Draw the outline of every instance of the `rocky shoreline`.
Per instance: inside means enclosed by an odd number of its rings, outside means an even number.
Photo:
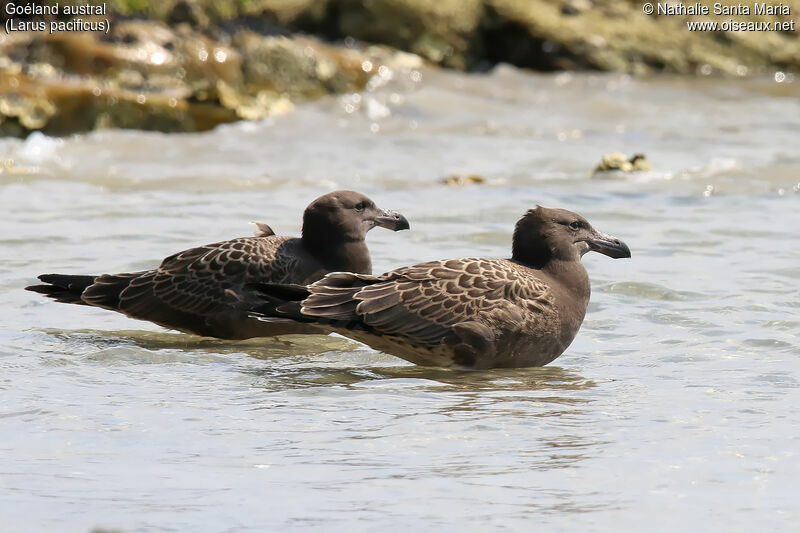
[[[106,23],[108,31],[65,32],[31,29],[22,32],[12,29],[77,20],[73,14],[57,13],[44,14],[3,12],[6,31],[0,32],[0,134],[23,137],[33,131],[62,135],[110,127],[136,128],[163,131],[204,131],[222,123],[263,117],[290,111],[296,103],[326,95],[364,90],[370,80],[391,77],[413,78],[422,65],[467,70],[485,70],[500,62],[541,71],[568,70],[599,70],[641,74],[660,72],[694,75],[784,75],[784,80],[800,69],[800,32],[688,31],[687,22],[735,20],[794,26],[793,17],[800,13],[800,0],[782,3],[773,15],[695,16],[686,10],[671,16],[645,16],[642,3],[624,0],[170,0],[155,3],[133,0],[88,3],[103,8],[81,18],[81,23]]]

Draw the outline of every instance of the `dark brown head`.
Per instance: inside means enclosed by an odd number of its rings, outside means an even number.
[[[305,248],[328,270],[362,273],[371,273],[371,258],[365,242],[366,233],[376,225],[396,232],[410,227],[406,218],[399,213],[378,208],[372,200],[362,194],[352,191],[334,191],[318,198],[306,208],[303,218],[302,241]]]
[[[303,233],[304,239],[309,231],[314,231],[336,236],[343,241],[363,241],[368,231],[377,225],[395,231],[411,228],[405,217],[399,213],[378,208],[372,200],[361,193],[343,190],[331,192],[316,199],[306,208],[303,218]]]
[[[595,230],[587,220],[578,214],[562,209],[549,209],[539,206],[530,210],[516,223],[513,239],[512,258],[536,268],[542,268],[551,260],[576,261],[588,251],[596,251],[613,258],[627,258],[632,256],[628,246],[618,239]]]

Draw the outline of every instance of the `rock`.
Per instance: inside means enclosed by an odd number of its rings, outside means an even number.
[[[653,167],[646,158],[645,154],[634,154],[629,161],[632,166],[632,171],[653,171]]]
[[[487,183],[487,179],[482,176],[474,174],[464,175],[460,175],[454,174],[441,179],[439,183],[455,187],[477,184],[483,184]]]
[[[23,136],[34,130],[57,136],[104,127],[127,127],[168,131],[202,131],[233,120],[256,119],[293,110],[294,104],[325,95],[363,90],[384,66],[395,69],[418,68],[424,59],[442,66],[464,69],[486,68],[501,62],[538,70],[585,69],[639,73],[654,71],[704,75],[721,74],[737,76],[775,74],[777,82],[800,68],[800,41],[797,27],[792,31],[688,31],[687,21],[792,23],[791,14],[800,13],[800,0],[783,1],[790,15],[646,16],[640,4],[622,0],[164,0],[156,3],[137,0],[107,0],[110,34],[33,31],[0,34],[0,134]],[[297,30],[315,33],[331,40],[344,40],[344,45],[290,32]],[[383,46],[362,46],[357,39]]]
[[[109,36],[91,32],[75,33],[17,32],[0,40],[0,133],[23,137],[33,130],[56,135],[113,127],[171,131],[203,131],[224,123],[242,119],[253,120],[291,111],[295,103],[329,94],[360,91],[384,65],[406,69],[409,64],[421,65],[421,60],[409,61],[409,54],[396,52],[385,47],[337,47],[308,36],[261,35],[241,28],[223,41],[193,30],[185,23],[171,28],[162,22],[128,20],[113,22]]]
[[[789,10],[790,15],[733,15],[685,16],[681,15],[647,16],[642,11],[642,3],[625,0],[165,0],[161,2],[142,2],[138,0],[110,0],[109,5],[122,14],[138,13],[155,18],[187,22],[205,28],[207,18],[211,26],[245,18],[264,20],[292,29],[317,33],[332,39],[351,37],[410,51],[443,66],[469,69],[504,62],[540,70],[569,69],[594,69],[637,73],[659,71],[687,74],[719,73],[737,76],[775,71],[800,70],[800,24],[788,31],[688,31],[688,21],[789,22],[800,12],[800,0],[785,0],[780,3]]]
[[[617,152],[613,152],[604,155],[601,161],[594,170],[592,176],[603,172],[620,171],[626,173],[640,171],[653,171],[652,167],[644,154],[635,154],[629,159],[623,153]]]
[[[364,2],[359,0],[346,0],[338,3],[338,29],[341,35],[349,35],[365,41],[382,43],[415,53],[437,64],[463,69],[467,68],[479,61],[480,43],[476,38],[483,14],[482,0],[372,0]]]
[[[493,28],[487,38],[489,51],[497,49],[493,44],[500,34],[515,33],[514,42],[508,43],[505,36],[506,55],[515,59],[514,64],[544,69],[557,69],[565,66],[636,73],[651,71],[664,71],[686,74],[700,73],[699,69],[707,65],[704,72],[740,75],[743,71],[756,72],[768,69],[800,68],[800,41],[796,32],[752,32],[688,31],[687,20],[708,20],[723,23],[729,19],[783,21],[789,17],[720,16],[699,17],[683,16],[647,16],[642,13],[642,3],[619,0],[568,0],[562,3],[549,0],[485,0],[488,23],[483,26]],[[783,2],[789,5],[793,14],[800,11],[800,1]],[[539,51],[530,47],[530,42],[539,43]],[[518,53],[522,46],[526,54]]]

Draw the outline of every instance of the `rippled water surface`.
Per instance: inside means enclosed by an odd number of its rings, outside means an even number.
[[[324,100],[262,123],[229,125],[199,136],[110,131],[60,140],[34,136],[25,141],[0,139],[0,157],[15,159],[15,173],[0,173],[0,435],[0,507],[5,531],[88,531],[95,526],[131,531],[348,531],[536,529],[543,530],[788,530],[797,528],[800,433],[800,157],[798,133],[800,85],[759,81],[530,75],[503,66],[487,76],[426,72],[416,88],[396,79],[372,92]],[[195,245],[251,233],[250,220],[264,220],[280,233],[297,233],[304,205],[331,188],[355,188],[409,217],[413,231],[394,234],[378,229],[368,236],[376,271],[430,259],[467,255],[508,256],[512,225],[525,210],[538,204],[570,208],[631,245],[633,259],[616,261],[593,253],[583,258],[593,282],[592,302],[581,332],[566,353],[546,368],[469,373],[417,367],[341,338],[314,337],[224,342],[172,333],[110,312],[54,303],[21,289],[42,272],[95,273],[148,269],[168,254]],[[630,176],[588,177],[603,152],[646,152],[656,171]],[[480,174],[487,184],[453,188],[438,182],[449,174]]]

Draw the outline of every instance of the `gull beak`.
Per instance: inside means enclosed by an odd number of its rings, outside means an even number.
[[[401,214],[397,212],[388,210],[380,210],[374,220],[376,225],[393,231],[397,231],[410,229],[410,225],[407,219]]]
[[[613,258],[631,258],[631,253],[629,248],[624,242],[619,239],[609,235],[594,231],[592,235],[585,240],[589,247],[593,251],[598,252]]]

